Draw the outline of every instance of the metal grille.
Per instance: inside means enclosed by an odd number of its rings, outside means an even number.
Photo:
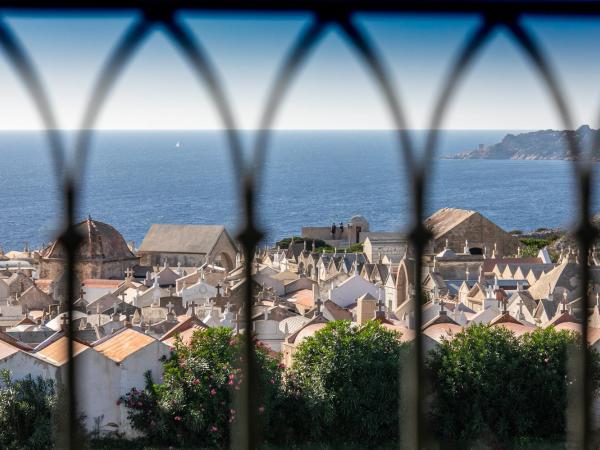
[[[475,59],[483,50],[493,31],[502,28],[537,72],[565,129],[573,129],[570,110],[565,96],[537,39],[521,24],[522,15],[600,15],[600,2],[577,0],[538,1],[464,0],[450,2],[439,0],[350,0],[342,3],[334,0],[245,1],[237,0],[93,0],[84,2],[71,0],[2,0],[0,4],[5,8],[24,10],[84,10],[88,12],[135,10],[140,12],[139,18],[124,32],[98,75],[76,137],[73,161],[67,161],[65,144],[57,125],[52,107],[34,62],[7,23],[0,19],[0,43],[7,58],[27,89],[44,123],[53,159],[56,179],[63,189],[63,230],[59,239],[67,251],[66,294],[69,309],[68,336],[73,336],[72,303],[76,296],[75,273],[77,249],[81,241],[75,230],[75,212],[80,200],[81,184],[98,116],[120,76],[147,37],[156,30],[165,34],[182,54],[199,83],[207,86],[227,137],[242,203],[243,229],[239,236],[246,262],[251,261],[262,235],[256,221],[256,200],[262,181],[272,125],[285,96],[327,29],[336,27],[356,56],[368,70],[393,121],[398,141],[398,149],[408,170],[412,205],[411,243],[416,261],[421,261],[430,234],[423,225],[427,183],[436,152],[438,134],[453,96]],[[265,103],[249,162],[244,162],[242,143],[229,101],[207,51],[176,14],[182,10],[280,13],[285,11],[312,13],[310,23],[297,38],[283,60]],[[353,20],[354,14],[363,12],[408,13],[474,14],[481,17],[481,23],[465,40],[446,75],[443,87],[432,108],[427,137],[422,148],[415,145],[408,131],[402,104],[395,90],[385,61],[366,31]],[[422,380],[424,355],[421,339],[416,338],[413,364],[404,376],[412,380],[404,409],[412,412],[404,426],[402,448],[415,449],[427,446]],[[596,234],[590,222],[591,166],[588,162],[592,155],[584,153],[570,135],[569,150],[574,156],[573,169],[577,182],[578,224],[576,230],[580,255],[588,255]],[[576,394],[570,397],[568,439],[578,448],[590,448],[590,402],[591,396],[588,357],[584,351],[575,361],[579,375]],[[246,339],[246,383],[242,393],[244,406],[234,437],[234,448],[256,448],[258,441],[255,419],[256,396],[252,341]],[[59,443],[59,448],[75,448],[75,385],[77,381],[71,340],[67,380],[68,418]],[[245,318],[247,330],[251,329],[252,285],[246,282]],[[421,264],[416,264],[414,302],[421,298]],[[581,264],[582,287],[590,281],[587,264]],[[422,316],[420,307],[415,307],[415,329],[421,330]],[[587,343],[587,321],[583,321],[581,339]],[[583,292],[583,310],[587,312],[589,300],[587,292]],[[245,267],[247,280],[252,278],[252,265],[247,263]],[[600,142],[596,142],[591,153],[597,152]]]

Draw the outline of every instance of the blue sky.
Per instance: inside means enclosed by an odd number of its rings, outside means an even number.
[[[127,69],[103,111],[98,127],[109,129],[213,129],[221,126],[206,91],[200,86],[170,42],[157,30]],[[11,15],[8,20],[38,66],[56,109],[60,125],[65,128],[76,128],[95,76],[113,45],[135,16],[131,15],[95,17],[75,16],[52,17]],[[185,20],[210,53],[224,82],[241,128],[252,128],[257,125],[262,104],[277,68],[290,44],[308,22],[309,16],[300,15],[275,17],[258,16],[184,15]],[[367,73],[337,33],[330,30],[287,96],[275,126],[284,129],[384,129],[392,126],[377,90]],[[504,33],[497,33],[462,85],[443,125],[450,129],[532,129],[561,127],[537,76]],[[426,128],[433,102],[447,69],[461,42],[479,22],[476,17],[443,17],[389,16],[361,16],[356,19],[371,35],[385,57],[405,105],[410,128]],[[571,102],[576,124],[595,124],[600,102],[600,61],[594,48],[600,37],[600,21],[588,19],[526,19],[525,24],[543,41]],[[40,121],[20,83],[5,60],[0,60],[0,129],[28,129],[40,127]]]

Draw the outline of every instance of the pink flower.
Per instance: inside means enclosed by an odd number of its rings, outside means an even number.
[[[218,428],[214,425],[212,425],[210,429],[211,433],[212,431],[213,433],[218,431]]]
[[[271,377],[270,382],[271,384],[275,384],[275,380],[272,378]]]
[[[183,419],[179,416],[175,416],[174,419],[174,420],[179,422],[180,421]]]
[[[200,384],[200,380],[196,378],[196,379],[193,380],[193,384],[196,385]]]
[[[214,388],[212,388],[210,392],[211,396],[215,396],[217,393],[216,389]]]
[[[259,406],[258,410],[260,414],[264,413],[265,409],[264,405],[260,405],[262,406]]]
[[[122,402],[120,398],[119,401],[118,399],[116,403],[118,407],[119,406],[120,406]]]
[[[231,380],[235,378],[235,375],[232,373],[233,374],[229,374],[229,379]]]
[[[234,383],[234,381],[233,380],[229,380],[228,385],[233,385]]]

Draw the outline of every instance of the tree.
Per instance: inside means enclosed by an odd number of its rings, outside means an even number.
[[[141,432],[154,443],[199,447],[225,447],[228,443],[230,426],[236,419],[237,413],[234,402],[234,394],[240,389],[245,377],[240,367],[244,337],[233,335],[231,329],[222,327],[196,331],[188,347],[177,339],[174,351],[164,365],[163,382],[155,385],[149,377],[145,390],[134,389],[121,399],[129,409],[128,416],[134,428]],[[257,377],[259,404],[256,413],[263,428],[268,431],[280,390],[282,368],[277,361],[270,357],[264,347],[256,345]]]
[[[24,379],[12,381],[7,371],[2,371],[1,375],[2,383],[0,390],[0,447],[4,449],[30,449],[53,448],[53,431],[54,427],[53,416],[57,399],[53,382],[39,377],[35,379],[29,375]]]
[[[295,406],[304,408],[303,414],[305,421],[295,424],[301,428],[305,438],[327,442],[357,442],[372,445],[396,439],[398,434],[399,388],[398,382],[402,358],[408,348],[408,344],[402,344],[397,333],[388,330],[376,321],[370,321],[361,326],[356,326],[347,321],[330,322],[311,337],[306,338],[298,347],[287,381],[288,395],[296,400]]]
[[[427,366],[430,372],[433,394],[432,421],[438,437],[445,442],[455,442],[460,449],[475,441],[482,440],[495,447],[507,448],[527,440],[555,440],[564,438],[567,388],[571,380],[567,376],[567,351],[581,350],[580,336],[565,331],[559,332],[551,328],[537,330],[518,339],[514,334],[504,328],[480,325],[470,327],[450,341],[445,341],[429,355]],[[598,358],[596,352],[591,352],[591,358],[594,388],[598,387]]]

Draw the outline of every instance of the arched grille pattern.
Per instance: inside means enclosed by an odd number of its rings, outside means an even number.
[[[0,19],[0,46],[29,93],[45,126],[57,183],[63,187],[63,230],[59,239],[67,251],[66,294],[69,310],[67,337],[73,336],[72,307],[76,292],[75,279],[76,254],[80,239],[75,230],[75,216],[95,125],[106,101],[123,72],[151,33],[162,32],[174,43],[201,84],[207,87],[226,134],[242,205],[243,228],[239,236],[246,261],[251,261],[262,234],[257,224],[256,199],[261,186],[269,142],[270,131],[283,100],[327,29],[335,27],[370,74],[380,93],[397,133],[398,149],[408,173],[412,203],[412,226],[410,237],[416,261],[421,261],[429,235],[423,224],[427,193],[426,189],[438,142],[438,131],[442,126],[449,104],[476,57],[482,52],[492,33],[500,28],[505,32],[538,74],[565,129],[574,129],[567,100],[545,54],[532,33],[521,25],[523,14],[560,15],[600,15],[600,1],[553,1],[424,1],[350,0],[342,4],[333,0],[293,0],[285,2],[225,0],[218,2],[206,0],[98,0],[85,2],[30,0],[17,1],[0,1],[5,8],[67,10],[137,10],[141,13],[118,40],[100,72],[90,96],[75,141],[72,161],[66,160],[67,150],[46,91],[34,61],[6,22]],[[299,35],[284,58],[266,100],[252,149],[250,161],[244,161],[242,143],[231,106],[208,52],[177,15],[184,10],[214,11],[221,10],[276,12],[299,11],[312,13],[310,22]],[[465,40],[448,70],[438,97],[432,106],[427,138],[421,148],[412,141],[402,103],[392,83],[386,62],[367,32],[354,19],[354,14],[362,12],[427,13],[471,13],[481,16],[481,22]],[[424,354],[421,339],[417,337],[412,364],[402,376],[404,383],[404,410],[412,413],[404,415],[402,448],[410,449],[423,448],[428,442],[424,416],[423,367]],[[600,148],[600,142],[596,142],[591,152],[585,155],[570,134],[569,151],[574,155],[573,172],[577,182],[578,223],[576,231],[581,255],[588,255],[596,235],[590,221],[590,199],[592,180],[591,158]],[[569,438],[576,448],[590,448],[590,407],[591,391],[587,353],[575,357],[578,385],[569,405]],[[233,438],[234,448],[257,448],[255,414],[247,413],[256,407],[253,348],[251,340],[247,338],[245,350],[246,382],[241,393],[243,406]],[[58,444],[60,448],[76,448],[74,436],[76,378],[71,339],[67,379],[68,419]],[[252,285],[246,282],[245,329],[251,329]],[[416,263],[414,302],[421,298],[421,265]],[[588,264],[581,264],[582,286],[587,286],[590,279]],[[422,323],[421,308],[415,307],[415,328],[419,333]],[[588,325],[583,320],[581,341],[587,342]],[[589,298],[586,292],[581,292],[584,312],[588,309]],[[247,280],[252,278],[252,264],[245,264]]]

